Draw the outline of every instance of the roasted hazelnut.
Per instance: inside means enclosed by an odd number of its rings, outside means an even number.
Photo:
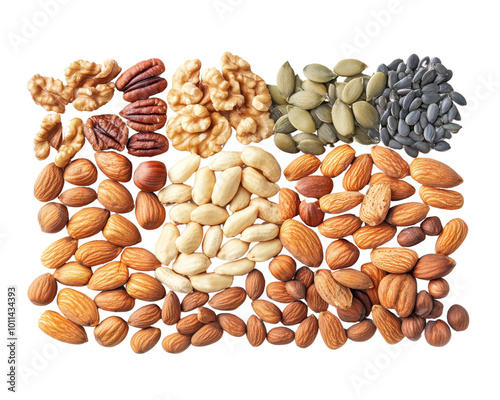
[[[397,240],[400,246],[405,247],[411,247],[416,245],[420,243],[425,240],[426,236],[422,229],[418,227],[410,227],[402,230],[398,235]]]
[[[297,270],[295,274],[295,280],[301,281],[305,286],[307,290],[313,283],[314,279],[314,274],[308,267],[304,266],[303,266]]]
[[[443,311],[443,305],[440,301],[433,299],[433,306],[431,311],[426,315],[425,314],[425,318],[430,319],[434,319],[438,318],[442,315]]]
[[[340,319],[345,322],[356,322],[360,321],[365,317],[366,311],[364,306],[362,302],[356,298],[353,298],[350,306],[345,309],[337,308],[337,314]]]
[[[447,320],[449,325],[456,331],[463,331],[467,329],[469,324],[469,317],[468,313],[466,309],[460,305],[452,305],[448,311],[447,316]]]
[[[422,333],[425,327],[426,323],[425,318],[415,314],[413,314],[408,317],[402,319],[402,326],[401,326],[403,334],[409,339],[413,341],[420,339]]]
[[[432,311],[433,305],[433,299],[431,295],[426,291],[422,290],[417,294],[416,303],[414,311],[415,314],[420,316],[425,317]]]
[[[352,290],[352,293],[354,297],[361,301],[365,308],[366,314],[365,312],[365,317],[369,316],[371,312],[372,305],[371,301],[369,297],[364,291],[360,290]]]
[[[134,173],[134,182],[136,186],[140,189],[145,192],[153,192],[162,189],[165,185],[167,177],[167,171],[164,163],[159,161],[147,161],[140,164],[137,168]]]
[[[429,281],[428,288],[429,293],[436,299],[441,299],[447,296],[449,292],[450,288],[448,283],[445,279],[441,278]]]
[[[439,217],[428,217],[421,223],[420,227],[426,235],[431,236],[438,236],[441,232],[443,228],[440,220]]]
[[[440,347],[445,346],[450,341],[451,337],[451,331],[449,326],[442,320],[437,320],[435,321],[429,321],[425,328],[425,337],[428,343],[433,346]]]
[[[324,218],[324,213],[321,209],[318,201],[312,202],[310,203],[303,199],[299,206],[299,213],[300,217],[305,224],[312,227],[316,227],[322,223]]]
[[[298,280],[290,280],[285,283],[285,288],[288,293],[289,294],[294,298],[297,300],[304,299],[306,296],[306,288],[304,284],[300,281]]]

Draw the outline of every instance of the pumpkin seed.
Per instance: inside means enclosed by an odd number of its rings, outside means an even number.
[[[319,119],[315,110],[317,109],[313,109],[309,111],[315,123],[316,127],[317,130],[319,127],[323,122]]]
[[[352,109],[354,117],[359,124],[364,127],[368,129],[378,129],[380,122],[380,117],[376,109],[369,103],[365,101],[358,101],[352,105]]]
[[[332,120],[335,128],[338,133],[343,136],[351,136],[354,132],[354,120],[353,113],[350,107],[340,99],[337,99],[334,104],[332,108]]]
[[[296,143],[290,135],[280,133],[276,133],[274,136],[274,142],[276,146],[277,147],[281,150],[288,153],[298,153],[300,149],[297,149]]]
[[[320,64],[310,64],[303,68],[303,72],[306,77],[312,81],[320,83],[325,83],[330,81],[334,79],[336,75],[332,70],[325,66]]]
[[[336,99],[342,99],[342,97],[343,91],[346,85],[346,83],[344,82],[336,82],[335,86],[336,88]]]
[[[348,144],[353,142],[353,138],[352,137],[348,137],[341,135],[337,132],[336,131],[336,135],[338,139],[339,140],[345,143],[349,143]]]
[[[294,93],[299,92],[301,89],[302,91],[302,85],[303,81],[302,80],[297,73],[295,76],[295,84]]]
[[[298,144],[297,148],[301,151],[306,154],[319,155],[323,154],[325,151],[325,147],[321,144],[319,140],[318,141],[314,140],[303,140]]]
[[[277,108],[281,114],[282,115],[287,115],[288,113],[288,105],[279,105]]]
[[[295,74],[293,69],[290,65],[288,61],[282,65],[278,71],[277,76],[277,87],[281,93],[283,97],[287,98],[294,93],[295,85]]]
[[[332,114],[331,110],[332,108],[328,103],[324,103],[319,106],[313,110],[320,121],[328,123],[332,123]]]
[[[367,132],[363,131],[360,127],[357,126],[354,133],[353,138],[355,141],[361,144],[366,145],[372,144],[371,140]]]
[[[373,99],[377,97],[382,93],[386,86],[387,82],[387,76],[382,72],[377,72],[369,79],[366,90],[366,97],[367,101],[371,101]]]
[[[296,128],[290,123],[288,115],[282,115],[276,122],[274,126],[274,132],[279,133],[289,134],[295,132]]]
[[[308,133],[315,133],[316,127],[314,120],[309,112],[300,108],[296,107],[290,107],[288,113],[289,120],[292,125],[297,129],[303,132]]]
[[[314,108],[318,106],[325,101],[326,98],[316,92],[307,90],[303,90],[298,92],[291,95],[288,99],[288,103],[294,106],[301,108],[305,110],[309,110]]]
[[[306,140],[312,140],[319,141],[319,137],[314,134],[308,133],[300,133],[294,136],[293,137],[294,141],[298,144],[303,141]]]
[[[288,103],[287,102],[286,98],[282,95],[280,91],[276,85],[267,85],[267,87],[271,96],[272,102],[277,105],[285,105]]]
[[[333,71],[336,75],[347,77],[359,74],[367,68],[367,65],[360,61],[355,59],[345,59],[338,62],[333,69]]]
[[[335,83],[331,83],[328,87],[328,100],[331,105],[333,105],[337,98],[336,93],[336,87]]]
[[[344,88],[342,92],[342,99],[346,104],[350,104],[356,101],[359,97],[363,91],[363,78],[359,77],[352,80],[347,83]]]
[[[332,123],[323,123],[318,129],[317,133],[318,135],[319,140],[323,143],[328,144],[332,144],[338,141],[335,130]]]
[[[327,90],[325,85],[321,83],[311,81],[311,80],[308,79],[302,82],[302,89],[306,91],[311,91],[317,93],[323,97],[327,96],[326,95]]]

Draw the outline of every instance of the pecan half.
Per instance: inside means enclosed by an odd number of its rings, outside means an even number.
[[[128,127],[118,116],[111,114],[102,115],[92,116],[86,121],[84,131],[85,136],[92,146],[95,151],[105,150],[111,148],[120,151],[124,150],[126,144],[128,139]]]
[[[127,125],[132,129],[142,132],[153,132],[161,128],[165,125],[166,121],[167,104],[162,100],[158,98],[150,98],[148,99],[136,101],[128,105],[120,112],[120,116],[127,119]]]
[[[127,144],[127,147],[129,154],[139,157],[150,157],[158,155],[164,153],[168,150],[169,146],[168,139],[164,135],[156,133],[140,132],[131,136]]]
[[[161,92],[167,88],[167,81],[159,75],[165,71],[165,66],[161,60],[154,58],[148,60],[142,61],[125,71],[116,81],[116,89],[124,92],[123,99],[130,102],[147,98]]]

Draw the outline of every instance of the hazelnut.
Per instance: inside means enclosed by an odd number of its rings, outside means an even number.
[[[305,286],[307,290],[313,283],[314,279],[314,273],[307,267],[305,266],[300,267],[295,274],[295,280],[301,281]]]
[[[425,318],[415,314],[413,314],[408,317],[402,319],[402,326],[401,326],[403,334],[409,339],[413,341],[420,339],[422,333],[425,327],[426,323]]]
[[[345,322],[356,322],[360,321],[365,317],[366,311],[364,306],[362,302],[357,298],[353,298],[351,304],[348,308],[344,309],[340,308],[337,308],[337,314],[340,319]]]
[[[291,280],[286,282],[285,287],[286,291],[295,299],[297,300],[304,299],[306,296],[306,288],[304,284],[300,281],[298,280]]]
[[[137,168],[134,173],[134,182],[137,187],[141,190],[145,192],[153,192],[162,189],[165,185],[167,177],[167,171],[164,163],[159,161],[147,161],[140,164]]]
[[[431,236],[438,236],[441,232],[443,228],[440,220],[439,217],[428,217],[421,223],[420,227],[426,235]]]
[[[442,320],[437,320],[435,321],[429,321],[425,328],[425,337],[428,343],[433,346],[440,347],[445,346],[450,341],[451,337],[451,331],[449,326]]]
[[[296,264],[295,260],[291,257],[287,255],[279,255],[273,259],[269,265],[269,269],[272,275],[277,279],[284,282],[290,280],[294,277],[296,270]]]
[[[354,297],[361,301],[365,308],[366,313],[365,317],[369,316],[371,312],[372,306],[372,305],[371,301],[369,297],[364,291],[360,290],[352,290],[352,293]]]
[[[401,247],[412,247],[425,240],[426,236],[422,229],[418,227],[410,227],[402,230],[398,235],[397,240]]]
[[[449,325],[456,331],[463,331],[467,329],[469,324],[469,317],[468,313],[466,309],[460,305],[454,305],[449,308],[447,315],[447,320]]]
[[[54,202],[50,202],[41,207],[38,214],[38,221],[42,232],[49,233],[56,233],[60,231],[65,227],[68,222],[69,217],[67,207],[62,204]]]
[[[417,295],[414,313],[420,316],[424,317],[432,311],[433,305],[433,299],[431,295],[426,291],[422,290]]]
[[[320,207],[319,201],[309,203],[304,199],[299,206],[299,215],[303,222],[307,225],[313,227],[320,225],[323,221],[324,217],[324,213]]]
[[[443,305],[440,301],[433,299],[433,306],[431,311],[426,315],[425,314],[425,318],[430,319],[434,319],[438,318],[442,315],[443,311]]]
[[[445,279],[441,278],[437,279],[436,279],[429,281],[428,288],[429,293],[436,299],[441,299],[447,296],[449,292],[450,288],[448,283]]]

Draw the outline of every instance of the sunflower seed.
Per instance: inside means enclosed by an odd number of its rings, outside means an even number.
[[[434,67],[437,73],[437,74],[442,75],[446,75],[447,71],[448,71],[446,67],[440,63],[436,63]]]
[[[303,140],[298,144],[297,148],[301,151],[306,154],[319,155],[324,154],[325,150],[324,146],[321,144],[319,140]]]
[[[423,76],[427,71],[427,69],[425,68],[421,68],[415,73],[412,79],[412,83],[416,84],[420,83]]]
[[[297,129],[303,132],[308,133],[314,133],[316,129],[316,125],[314,120],[309,112],[300,108],[296,107],[291,107],[289,110],[288,115],[290,123]]]
[[[414,100],[415,98],[415,91],[412,91],[407,94],[407,95],[403,97],[402,102],[402,104],[401,104],[404,109],[409,110],[410,106]]]
[[[418,133],[414,131],[411,131],[408,137],[412,139],[415,142],[420,142],[424,141],[423,135]]]
[[[274,126],[274,132],[279,133],[289,134],[295,132],[296,128],[290,123],[288,115],[283,115],[283,116],[279,118],[276,122]]]
[[[433,124],[436,120],[439,114],[439,108],[436,103],[433,103],[429,105],[429,106],[426,113],[428,121]]]
[[[320,64],[309,64],[302,70],[305,76],[312,81],[320,83],[325,83],[333,80],[336,76],[332,70],[325,66]]]
[[[388,144],[388,147],[399,150],[403,148],[403,145],[397,141],[393,139],[391,139]]]
[[[276,146],[277,147],[281,150],[288,153],[297,153],[300,151],[297,148],[296,144],[292,137],[286,134],[276,133],[274,136],[274,142]]]
[[[391,139],[391,137],[387,129],[385,127],[380,130],[380,136],[381,140],[385,146],[388,146],[389,142]]]
[[[419,151],[426,154],[430,152],[431,148],[429,144],[425,142],[416,142],[414,146]]]
[[[366,69],[367,65],[360,61],[355,59],[345,59],[338,62],[333,69],[333,72],[339,76],[347,77],[359,74]]]
[[[433,125],[429,124],[424,130],[424,134],[423,135],[425,140],[429,142],[434,142],[436,135],[436,131]]]
[[[386,66],[390,70],[396,70],[396,69],[398,66],[403,60],[398,58],[399,59],[396,59]]]
[[[453,133],[457,133],[462,127],[461,125],[454,123],[448,123],[444,125],[443,124],[443,128]]]
[[[418,109],[422,103],[422,99],[420,97],[416,97],[411,103],[408,109],[409,112],[414,111]]]
[[[453,101],[459,105],[464,106],[468,103],[467,102],[463,95],[462,95],[458,92],[454,91],[452,92],[451,92],[450,96]]]
[[[419,63],[419,67],[427,67],[429,65],[430,59],[427,55],[426,57],[422,58],[420,62]]]
[[[423,93],[436,92],[438,92],[438,85],[435,83],[430,83],[422,87],[422,89],[421,89]]]
[[[448,83],[441,83],[439,86],[439,92],[442,93],[451,93],[453,91],[453,87]]]
[[[411,87],[411,77],[407,76],[405,76],[405,77],[401,79],[396,83],[394,84],[393,89],[397,90],[402,89],[410,89]]]
[[[408,125],[414,125],[419,121],[420,115],[420,111],[416,110],[414,111],[412,111],[406,116],[405,121]]]
[[[370,129],[368,132],[368,134],[373,144],[374,143],[379,143],[380,141],[380,133],[379,131],[374,129]]]
[[[307,90],[303,90],[298,92],[291,95],[288,99],[288,103],[296,107],[306,110],[310,110],[318,106],[324,102],[325,98],[321,95],[315,92]]]
[[[435,144],[434,149],[437,151],[443,152],[448,150],[452,147],[448,143],[444,141],[440,141]]]
[[[453,104],[451,98],[447,96],[441,102],[439,110],[440,114],[442,115],[448,112],[450,108],[451,108]]]
[[[406,145],[404,147],[405,152],[411,157],[415,158],[418,157],[419,153],[419,152],[416,148]]]
[[[290,65],[288,61],[282,65],[278,71],[277,76],[277,87],[282,95],[283,97],[287,98],[294,93],[295,87],[295,74],[293,69]]]
[[[422,95],[422,99],[423,103],[428,105],[434,103],[436,103],[440,101],[440,97],[438,93],[436,92],[432,92],[428,93],[425,93]]]
[[[394,71],[390,71],[388,77],[388,87],[392,89],[397,82],[398,80],[398,76],[396,72]]]
[[[412,139],[408,137],[403,136],[399,134],[395,134],[397,135],[394,135],[394,139],[400,143],[404,145],[408,145],[410,146],[414,143]]]
[[[332,108],[332,120],[335,128],[338,133],[343,136],[351,136],[354,132],[354,119],[353,112],[349,106],[338,98]]]
[[[382,115],[381,118],[381,124],[382,126],[386,126],[388,122],[388,118],[391,116],[390,109],[389,107]]]
[[[433,82],[436,76],[436,72],[435,69],[429,69],[423,76],[420,83],[421,85],[425,85],[429,83]]]
[[[388,75],[388,69],[386,65],[384,64],[380,64],[377,68],[376,72],[381,72],[385,74],[386,75]]]
[[[410,55],[406,62],[407,68],[411,69],[415,69],[418,65],[420,60],[419,61],[419,57],[415,54],[411,54],[413,55]]]
[[[398,133],[402,136],[408,136],[410,132],[410,128],[408,124],[402,119],[399,119],[398,126]]]

